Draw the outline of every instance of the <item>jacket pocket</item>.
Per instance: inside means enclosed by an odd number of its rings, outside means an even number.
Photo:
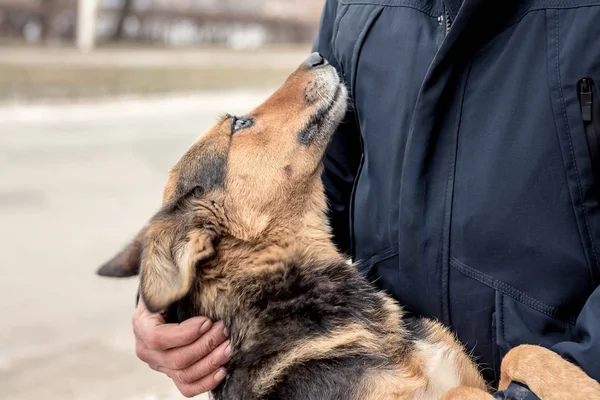
[[[600,7],[546,10],[547,34],[547,63],[549,80],[550,96],[555,122],[555,129],[560,145],[566,179],[565,191],[569,196],[589,277],[588,282],[582,286],[579,309],[600,280],[600,211],[598,196],[600,185],[600,175],[597,171],[600,153],[599,131],[592,135],[594,121],[600,119],[593,115],[598,102],[594,81],[598,82],[600,71],[597,56],[591,49],[600,45],[600,26],[596,23],[600,13]],[[582,39],[583,35],[594,38],[594,43]],[[564,265],[575,265],[574,261]],[[577,264],[584,265],[581,259]]]
[[[495,311],[493,324],[495,329],[494,336],[499,356],[498,362],[513,348],[522,344],[534,344],[549,348],[562,341],[571,341],[577,338],[574,320],[567,321],[558,319],[522,303],[500,291],[496,291]]]
[[[600,177],[600,104],[594,80],[590,78],[583,78],[578,83],[578,97],[580,105],[582,121],[588,146],[594,179],[594,192],[596,195],[596,199],[600,201],[600,187],[599,183]]]

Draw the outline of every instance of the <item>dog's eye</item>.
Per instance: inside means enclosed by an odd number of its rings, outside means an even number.
[[[241,129],[247,128],[251,126],[252,126],[253,122],[252,118],[248,117],[233,117],[232,121],[231,132],[232,134],[236,132]]]

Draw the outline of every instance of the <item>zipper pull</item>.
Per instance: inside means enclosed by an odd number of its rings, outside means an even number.
[[[581,82],[580,87],[580,97],[582,117],[584,122],[592,122],[592,96],[590,84],[588,79],[583,78]]]

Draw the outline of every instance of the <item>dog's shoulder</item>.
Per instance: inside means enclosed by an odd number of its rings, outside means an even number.
[[[294,320],[299,324],[327,330],[350,318],[357,318],[367,322],[377,321],[383,314],[380,310],[384,306],[386,296],[381,293],[358,272],[353,265],[349,265],[342,260],[328,260],[300,259],[292,258],[272,268],[264,268],[260,273],[245,275],[235,283],[241,301],[246,301],[246,307],[260,311],[261,317],[270,321],[284,319]]]
[[[267,398],[295,398],[285,390],[302,387],[303,398],[322,398],[324,386],[340,392],[325,398],[350,398],[344,395],[345,385],[326,385],[323,379],[339,382],[343,379],[349,379],[348,391],[357,385],[366,369],[395,364],[386,346],[393,341],[402,342],[400,308],[388,297],[377,290],[351,265],[342,260],[289,259],[285,262],[254,275],[248,275],[236,282],[238,296],[243,305],[233,321],[232,332],[242,336],[230,364],[233,374],[225,390],[229,391],[246,390],[249,385]],[[396,348],[397,353],[404,353],[405,349]],[[386,340],[388,334],[394,339]]]

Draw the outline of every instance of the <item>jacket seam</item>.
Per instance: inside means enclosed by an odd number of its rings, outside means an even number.
[[[450,265],[463,274],[472,278],[487,286],[492,288],[512,298],[518,302],[552,318],[575,325],[577,318],[564,316],[562,312],[556,308],[546,304],[521,291],[514,287],[492,277],[467,265],[455,258],[451,258]]]
[[[390,246],[385,249],[366,258],[362,260],[358,260],[356,263],[363,274],[368,273],[376,264],[394,257],[398,255],[399,253],[397,244]],[[360,266],[364,266],[364,269],[361,270]]]
[[[445,212],[444,213],[442,229],[441,245],[442,288],[440,296],[443,296],[442,301],[442,306],[444,319],[447,324],[451,325],[449,270],[448,263],[450,256],[451,226],[454,195],[454,185],[456,177],[456,167],[458,156],[458,145],[464,105],[466,93],[466,87],[472,67],[472,61],[469,61],[465,73],[461,77],[460,83],[461,83],[460,104],[456,113],[456,121],[457,119],[455,134],[454,147],[449,160],[449,169],[444,199]]]
[[[593,6],[600,5],[600,1],[595,0],[581,1],[575,4],[556,4],[562,2],[555,0],[549,0],[541,2],[541,4],[533,6],[527,10],[527,12],[532,11],[556,9],[554,10],[570,9],[583,8]]]
[[[546,12],[550,10],[565,10],[582,8],[598,6],[600,5],[600,1],[593,1],[583,4],[571,5],[567,5],[561,6],[559,5],[535,6],[527,10],[503,27],[497,34],[500,34],[511,27],[521,22],[528,14],[541,11]]]
[[[589,222],[588,215],[583,199],[584,198],[583,193],[580,175],[578,169],[577,162],[573,146],[572,138],[568,120],[568,116],[565,102],[560,73],[560,65],[559,54],[560,50],[559,41],[559,13],[555,11],[555,49],[556,53],[555,57],[556,63],[556,75],[558,86],[559,94],[563,117],[564,125],[568,139],[569,149],[573,167],[575,173],[578,193],[579,197],[578,205],[581,209],[583,214],[583,221],[590,241],[590,245],[596,266],[598,266],[598,257]],[[585,254],[585,243],[582,243]]]
[[[437,18],[438,16],[432,8],[431,6],[427,7],[420,7],[416,5],[410,4],[397,4],[390,1],[381,0],[377,1],[369,1],[361,0],[357,1],[347,0],[343,0],[339,3],[347,6],[354,5],[364,5],[379,6],[397,8],[407,8],[415,10],[420,12],[432,18]]]
[[[505,25],[491,36],[485,45],[481,46],[477,51],[478,53],[484,50],[494,39],[502,34],[512,27],[518,24],[530,14],[537,12],[542,12],[546,13],[551,10],[566,10],[599,6],[600,6],[600,1],[596,1],[581,5],[563,6],[554,6],[540,7],[542,6],[533,7],[527,10],[514,19],[512,19]]]
[[[340,23],[347,11],[349,7],[345,7],[336,17],[332,34],[330,41],[330,48],[332,49],[331,54],[334,58],[341,71],[342,75],[345,75],[343,65],[340,63],[338,58],[334,51],[335,47],[334,45],[337,41],[339,33],[339,29]]]
[[[383,9],[381,8],[375,8],[369,15],[364,26],[357,37],[357,39],[354,47],[352,53],[350,69],[351,77],[350,75],[351,83],[351,87],[352,97],[355,98],[354,95],[356,83],[356,78],[358,62],[359,56],[363,45],[369,32],[376,20],[377,20]]]
[[[527,15],[532,12],[541,11],[545,11],[553,9],[558,10],[591,7],[600,5],[600,1],[596,1],[582,2],[578,4],[566,5],[556,4],[556,1],[545,1],[540,5],[536,5],[526,10],[514,20],[509,22],[500,33],[507,29],[511,26],[517,24]],[[391,1],[381,0],[375,0],[371,1],[367,0],[360,0],[356,1],[348,0],[343,0],[339,3],[347,6],[354,5],[374,5],[397,8],[406,8],[413,9],[433,18],[438,18],[438,13],[430,7],[419,7],[415,5],[407,4],[396,4]]]
[[[362,134],[360,131],[360,120],[358,107],[356,103],[355,91],[356,79],[356,72],[359,56],[364,42],[369,31],[383,10],[382,8],[376,8],[370,13],[364,26],[358,36],[352,52],[352,56],[350,62],[350,96],[353,102],[355,111],[355,122],[359,132],[359,137],[361,148],[361,156],[360,161],[353,184],[350,200],[349,221],[350,225],[350,252],[353,259],[355,256],[355,236],[354,225],[355,199],[356,191],[365,161],[364,144]]]
[[[382,251],[370,256],[366,259],[365,258],[365,263],[368,263],[375,264],[398,255],[398,248],[397,244],[395,244],[390,246]]]

